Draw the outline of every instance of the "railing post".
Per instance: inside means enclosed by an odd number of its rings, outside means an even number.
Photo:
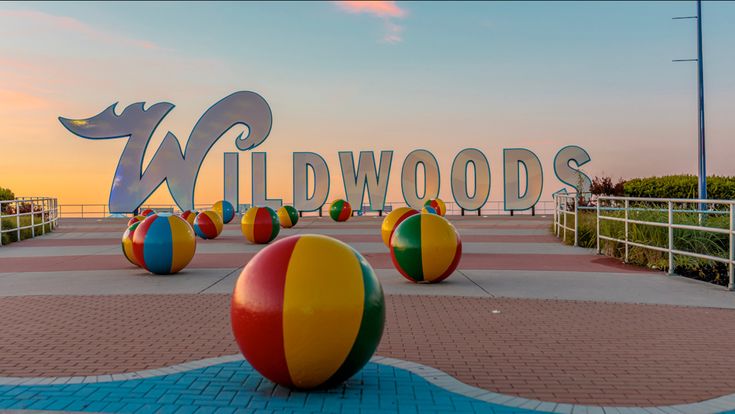
[[[42,219],[42,235],[45,235],[46,213],[45,215],[47,204],[47,199],[43,198],[45,199],[42,199],[42,207],[41,211]]]
[[[2,228],[2,222],[3,208],[3,204],[4,203],[0,202],[0,246],[2,246],[2,237],[3,233]]]
[[[674,272],[674,259],[673,250],[674,246],[673,242],[674,238],[674,230],[672,226],[673,224],[673,202],[668,200],[668,255],[669,267],[668,274],[673,276]]]
[[[600,205],[601,201],[599,197],[598,197],[596,205],[596,251],[598,255],[601,253],[600,238]]]
[[[558,237],[558,229],[557,210],[557,199],[556,195],[552,195],[553,200],[554,204],[553,215],[554,213],[553,219],[554,231],[556,236]]]
[[[624,256],[624,262],[628,264],[629,254],[629,247],[628,243],[629,231],[629,222],[628,224],[629,216],[629,201],[627,198],[625,201],[625,213],[624,228],[625,226],[624,233],[624,247],[625,251]]]
[[[35,237],[35,204],[34,200],[31,200],[31,222],[32,238]]]
[[[84,218],[84,204],[82,204],[81,207],[81,218]]]
[[[735,290],[735,204],[731,202],[730,207],[730,214],[729,227],[730,231],[729,238],[729,283],[728,290]]]
[[[575,219],[574,228],[574,247],[578,246],[578,212],[579,208],[578,200],[578,196],[575,195],[574,200],[574,221]]]
[[[17,240],[15,241],[20,241],[21,239],[20,223],[19,206],[19,202],[17,199],[15,202],[15,206],[16,224]]]
[[[565,197],[564,199],[564,240],[566,243],[567,239],[567,216],[568,216],[567,212],[567,208],[569,204],[569,201],[568,203]]]

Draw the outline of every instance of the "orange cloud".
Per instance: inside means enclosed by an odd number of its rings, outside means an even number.
[[[43,29],[53,29],[76,33],[95,40],[100,40],[116,44],[146,49],[159,49],[155,43],[149,41],[130,38],[121,35],[108,32],[97,29],[85,23],[71,17],[54,15],[32,10],[5,10],[0,12],[0,21],[5,20],[23,20],[36,25]]]
[[[374,15],[380,17],[395,17],[400,18],[405,16],[406,12],[397,5],[395,1],[336,1],[335,3],[342,9],[350,13],[365,13]]]

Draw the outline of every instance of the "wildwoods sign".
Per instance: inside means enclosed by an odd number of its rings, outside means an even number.
[[[83,119],[58,118],[71,133],[86,139],[128,139],[116,169],[109,198],[109,208],[112,213],[129,213],[136,209],[165,181],[176,204],[183,210],[194,208],[194,192],[200,167],[212,146],[231,128],[244,125],[248,130],[247,136],[239,135],[234,142],[239,151],[249,151],[263,143],[270,133],[272,122],[271,109],[263,97],[251,91],[240,91],[232,94],[214,104],[202,115],[194,127],[183,151],[176,136],[168,131],[147,167],[143,170],[143,159],[150,140],[158,126],[175,106],[164,101],[144,110],[144,103],[131,104],[117,116],[115,103],[94,117]],[[383,210],[393,161],[393,151],[380,151],[377,164],[373,151],[360,151],[356,166],[353,152],[338,152],[346,199],[356,208],[362,207],[366,189],[371,210]],[[543,170],[540,160],[532,151],[522,148],[505,148],[503,152],[504,206],[506,210],[526,210],[538,203],[543,187]],[[479,149],[467,148],[458,152],[453,161],[450,173],[452,195],[458,206],[467,210],[478,210],[486,203],[490,192],[490,166],[484,154]],[[316,211],[327,202],[330,186],[330,174],[326,161],[318,154],[311,152],[294,152],[293,157],[293,206],[300,211]],[[419,209],[425,200],[438,197],[440,172],[437,160],[430,151],[418,149],[409,153],[403,161],[400,175],[403,198],[408,205]],[[559,150],[553,161],[555,175],[559,181],[573,187],[589,188],[590,179],[578,168],[590,161],[589,153],[577,146],[566,146]],[[252,205],[279,207],[283,201],[268,198],[266,192],[266,152],[252,152]],[[238,168],[239,152],[224,152],[224,198],[238,206],[239,173]],[[471,165],[474,178],[470,189],[468,177]],[[423,169],[423,183],[418,182],[419,168]],[[526,184],[521,186],[521,170]]]

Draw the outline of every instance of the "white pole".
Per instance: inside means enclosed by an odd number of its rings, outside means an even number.
[[[729,257],[730,261],[729,266],[729,290],[735,290],[735,204],[731,203],[730,206],[730,219],[729,252]]]
[[[601,198],[598,196],[596,208],[596,244],[597,254],[601,254],[600,237],[600,208]]]
[[[674,272],[674,260],[673,249],[674,247],[673,242],[674,236],[673,238],[674,231],[673,226],[673,202],[669,200],[668,205],[668,235],[669,263],[669,267],[668,274],[673,276]]]
[[[625,219],[624,223],[625,227],[625,241],[624,245],[625,244],[624,262],[628,264],[629,252],[628,240],[629,230],[629,225],[628,221],[629,217],[629,201],[627,198],[625,201]]]
[[[578,196],[574,196],[574,210],[575,208],[574,215],[575,220],[574,235],[574,247],[578,246],[578,217],[579,219],[578,211],[579,207],[578,202]]]

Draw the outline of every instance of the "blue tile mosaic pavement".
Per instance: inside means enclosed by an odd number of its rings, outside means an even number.
[[[118,413],[171,413],[176,414],[199,413],[359,413],[363,414],[393,412],[400,413],[467,413],[528,414],[539,412],[484,402],[450,392],[432,384],[417,375],[405,370],[371,362],[354,377],[340,387],[327,391],[295,392],[276,385],[260,376],[246,361],[237,361],[159,377],[122,381],[85,384],[0,386],[0,409],[57,410]]]

